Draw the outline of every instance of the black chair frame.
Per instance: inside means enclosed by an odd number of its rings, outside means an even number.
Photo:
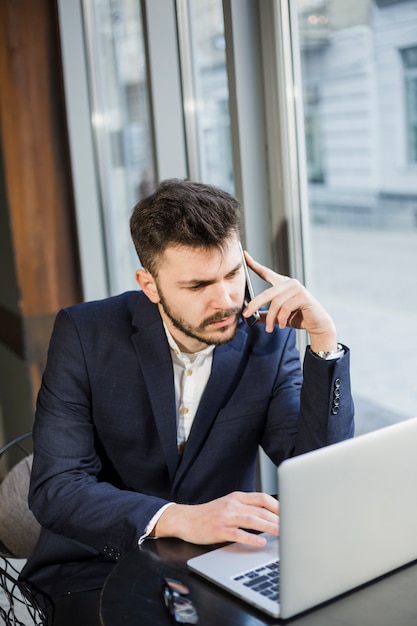
[[[35,626],[47,626],[47,614],[44,607],[47,603],[45,596],[31,588],[25,583],[19,579],[19,571],[13,563],[13,555],[8,554],[7,551],[3,550],[0,543],[0,588],[6,601],[6,606],[0,605],[0,623],[4,623],[7,626],[26,626],[31,623]],[[30,450],[22,442],[31,438],[31,431],[15,438],[0,448],[0,459],[9,450],[13,448],[17,448],[22,452],[23,456],[30,454]]]
[[[27,626],[29,623],[35,626],[46,626],[47,622],[47,615],[44,607],[40,605],[37,598],[38,594],[26,584],[18,580],[19,572],[14,566],[8,557],[0,556],[0,587],[8,603],[8,607],[4,607],[0,605],[0,616],[4,621],[5,626]]]

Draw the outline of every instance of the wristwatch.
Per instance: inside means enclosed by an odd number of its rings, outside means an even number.
[[[315,352],[311,350],[312,353],[322,359],[326,360],[330,360],[338,358],[344,354],[344,350],[343,346],[339,343],[337,344],[337,348],[336,350],[328,351],[321,351]]]

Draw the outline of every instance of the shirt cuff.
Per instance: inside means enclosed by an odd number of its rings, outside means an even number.
[[[143,534],[138,541],[138,547],[142,544],[145,539],[147,539],[154,528],[156,524],[165,510],[172,505],[176,503],[170,502],[163,506],[156,512],[148,523]],[[151,538],[156,538],[155,536]]]

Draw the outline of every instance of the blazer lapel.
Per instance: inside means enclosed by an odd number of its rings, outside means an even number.
[[[216,347],[213,358],[212,371],[198,408],[182,458],[175,477],[173,488],[176,488],[192,464],[198,454],[219,411],[227,402],[241,374],[242,360],[242,351],[245,345],[247,337],[246,333],[239,329],[236,336],[230,343]]]
[[[175,393],[172,361],[166,336],[157,307],[153,304],[143,295],[139,306],[139,300],[132,320],[138,331],[132,335],[132,341],[134,345],[148,391],[151,405],[169,473],[172,481],[178,464],[178,457],[176,433],[176,420]]]

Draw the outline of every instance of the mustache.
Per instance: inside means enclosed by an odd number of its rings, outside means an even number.
[[[242,308],[240,307],[235,307],[225,311],[220,311],[205,319],[200,326],[201,331],[202,330],[213,323],[222,321],[233,315],[237,317],[241,314]]]

